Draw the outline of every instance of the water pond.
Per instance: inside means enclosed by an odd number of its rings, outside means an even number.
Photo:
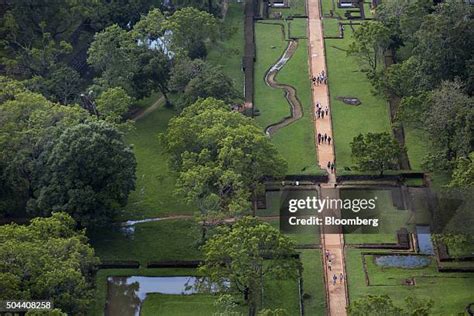
[[[430,265],[431,261],[429,257],[424,256],[412,255],[380,255],[375,257],[375,261],[376,265],[383,267],[407,268],[417,268],[424,267]]]
[[[108,288],[105,314],[109,316],[121,315],[122,316],[139,316],[141,305],[145,299],[148,293],[158,293],[164,294],[187,295],[199,292],[195,285],[200,281],[200,278],[192,276],[153,277],[143,276],[113,276],[107,278],[107,282]]]

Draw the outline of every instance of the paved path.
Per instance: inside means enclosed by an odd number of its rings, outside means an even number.
[[[328,250],[330,254],[331,263],[325,258],[324,262],[326,289],[328,296],[328,315],[342,316],[347,315],[346,309],[347,303],[347,289],[345,280],[344,243],[342,234],[334,233],[325,235],[323,227],[321,234],[323,256]],[[330,105],[329,102],[329,93],[327,85],[322,85],[313,85],[312,91],[313,103],[313,118],[315,118],[314,111],[316,102],[320,103],[323,109],[329,108],[329,115],[319,119],[315,120],[315,142],[317,145],[317,151],[319,166],[323,169],[328,170],[329,176],[329,183],[321,186],[321,198],[339,198],[338,192],[335,188],[336,178],[334,173],[327,166],[328,162],[332,163],[336,160],[332,141],[330,145],[325,143],[318,144],[317,134],[330,136],[333,140]],[[320,0],[308,0],[308,29],[309,43],[310,73],[311,77],[316,76],[323,71],[327,74],[325,58],[324,43],[320,5]],[[340,217],[340,210],[325,210],[324,216],[331,216]],[[339,279],[340,273],[343,273],[344,281],[341,283]],[[333,283],[333,277],[335,274],[338,278],[335,285]],[[330,264],[331,270],[328,269]]]

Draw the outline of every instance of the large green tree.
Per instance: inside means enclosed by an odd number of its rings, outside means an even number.
[[[201,58],[206,56],[207,52],[205,44],[207,40],[215,40],[218,33],[218,24],[216,19],[209,13],[191,7],[187,7],[178,10],[170,17],[165,21],[164,28],[171,31],[170,35],[171,39],[172,48],[178,52],[183,52],[191,58]]]
[[[204,261],[199,270],[213,282],[219,285],[222,291],[228,290],[229,292],[243,297],[249,308],[249,315],[255,315],[261,306],[261,302],[265,279],[296,279],[301,268],[299,260],[295,257],[294,242],[269,224],[250,217],[244,217],[232,225],[219,227],[217,231],[206,243],[203,247]]]
[[[0,196],[0,213],[12,215],[18,211],[24,209],[26,201],[33,196],[33,190],[32,183],[37,160],[44,151],[48,143],[59,137],[63,130],[76,124],[88,118],[89,114],[78,106],[64,106],[49,101],[41,95],[28,91],[22,83],[4,77],[0,77],[0,128]]]
[[[354,31],[354,40],[349,47],[348,54],[354,55],[358,57],[362,63],[364,70],[373,76],[377,70],[381,61],[383,62],[384,55],[390,44],[390,36],[389,29],[381,23],[377,21],[373,21],[369,22],[365,22]]]
[[[396,167],[401,150],[400,146],[396,140],[388,133],[368,133],[364,135],[362,133],[355,137],[351,143],[352,157],[359,170],[368,171],[379,171],[381,176],[385,170]]]
[[[127,112],[133,100],[129,97],[124,89],[120,87],[113,87],[115,88],[110,88],[100,94],[96,101],[98,111],[100,116],[106,120],[110,122],[119,122],[123,119],[123,115]]]
[[[14,298],[18,300],[52,300],[55,307],[60,309],[70,315],[86,315],[93,298],[93,273],[99,261],[94,255],[94,251],[87,241],[84,231],[75,231],[75,221],[68,215],[64,213],[54,213],[50,218],[34,218],[29,225],[21,225],[13,224],[0,226],[0,289],[0,299],[7,300]]]
[[[82,226],[100,225],[108,221],[114,216],[117,206],[126,204],[129,192],[135,188],[135,177],[136,162],[132,150],[124,143],[122,134],[115,127],[104,122],[89,122],[70,127],[63,132],[58,139],[51,143],[49,147],[40,158],[34,182],[35,196],[29,203],[29,209],[40,215],[46,215],[53,211],[66,211]]]
[[[432,144],[433,149],[432,153],[428,158],[428,168],[436,170],[452,170],[457,158],[466,158],[472,150],[474,139],[474,98],[469,96],[463,92],[463,86],[458,82],[443,82],[440,88],[431,92],[428,102],[428,109],[424,116],[424,123],[423,128],[427,131]]]
[[[183,108],[197,101],[198,98],[204,98],[211,97],[222,100],[228,104],[239,103],[239,94],[234,87],[232,79],[227,76],[219,66],[214,66],[200,59],[191,60],[188,58],[181,58],[176,63],[173,69],[169,82],[169,86],[172,91],[177,92],[181,96],[177,103],[179,108]]]
[[[160,41],[164,44],[163,29],[164,17],[159,10],[155,9],[142,16],[133,29],[128,31],[116,24],[111,26],[96,34],[94,39],[88,51],[88,62],[102,75],[95,80],[97,84],[105,88],[116,87],[121,87],[126,90],[127,94],[137,99],[148,96],[154,91],[160,91],[167,100],[168,82],[171,65],[168,47],[157,45],[149,45],[154,41]]]
[[[173,168],[179,172],[178,188],[188,202],[193,202],[199,205],[208,203],[203,201],[209,199],[211,194],[219,198],[217,210],[232,213],[245,211],[249,209],[248,202],[251,197],[254,201],[257,194],[262,187],[263,176],[282,176],[286,170],[286,163],[278,153],[275,147],[256,124],[250,119],[237,112],[232,112],[224,102],[211,98],[200,100],[185,109],[180,115],[170,121],[168,130],[164,138],[164,144],[171,155],[171,163]]]

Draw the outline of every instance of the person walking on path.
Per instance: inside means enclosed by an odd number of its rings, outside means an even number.
[[[330,254],[329,250],[326,249],[325,252],[325,256],[326,260],[329,260]]]
[[[328,169],[332,168],[331,167],[331,163],[332,162],[328,161],[327,166]]]
[[[319,132],[317,136],[318,140],[318,144],[322,143],[321,142],[321,139],[322,137],[320,133]]]
[[[326,143],[328,138],[328,136],[326,132],[324,135],[324,143]]]
[[[340,273],[339,277],[340,283],[341,285],[342,283],[344,278],[343,273]]]
[[[328,270],[331,271],[332,271],[332,261],[330,258],[328,261]]]
[[[329,110],[328,106],[326,106],[325,111],[326,116],[328,116],[329,112]]]
[[[333,285],[336,285],[336,282],[338,278],[336,274],[334,274],[333,277]]]
[[[331,170],[334,174],[335,167],[335,165],[333,162],[331,165]]]
[[[321,111],[321,118],[324,119],[325,112],[323,111]]]
[[[331,142],[331,138],[332,137],[328,136],[328,143],[330,146]]]

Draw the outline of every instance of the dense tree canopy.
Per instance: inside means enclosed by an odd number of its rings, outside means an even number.
[[[227,289],[231,293],[243,296],[249,308],[249,315],[255,315],[259,306],[265,278],[278,279],[296,279],[300,268],[300,260],[292,256],[296,254],[293,241],[288,237],[280,233],[278,229],[274,228],[269,224],[250,217],[244,217],[232,225],[219,227],[217,232],[209,239],[203,247],[204,257],[204,262],[200,269],[213,282],[220,285],[223,290]]]
[[[381,176],[385,170],[392,168],[396,168],[398,160],[401,150],[400,146],[394,138],[389,133],[368,133],[364,135],[360,134],[354,138],[351,144],[352,152],[352,157],[356,164],[358,169],[364,171],[379,171]]]
[[[429,136],[433,147],[433,154],[428,158],[428,162],[432,169],[452,169],[457,158],[466,158],[473,149],[474,141],[474,98],[463,93],[461,85],[457,82],[443,82],[440,88],[432,91],[428,103],[428,109],[424,115],[425,121],[423,125]]]
[[[204,43],[208,40],[214,40],[218,34],[217,21],[211,14],[191,7],[187,7],[176,11],[165,23],[164,28],[171,31],[171,42],[173,50],[182,51],[192,59],[205,57],[208,54]]]
[[[0,204],[0,214],[12,213],[24,207],[27,200],[32,197],[33,191],[32,182],[37,160],[44,151],[47,145],[61,134],[63,130],[87,119],[89,115],[86,111],[77,106],[64,106],[50,102],[40,94],[30,92],[19,82],[2,77],[0,89],[0,111],[0,174],[1,184],[0,193],[2,197]]]
[[[29,225],[21,225],[13,224],[0,226],[0,289],[0,299],[5,300],[17,299],[30,300],[52,300],[55,307],[71,315],[86,315],[93,296],[93,273],[98,262],[93,250],[88,244],[84,232],[75,230],[75,221],[65,213],[54,213],[50,218],[34,218]]]
[[[171,161],[173,168],[179,172],[177,187],[180,194],[185,200],[199,205],[213,196],[219,201],[216,210],[234,213],[249,211],[248,200],[255,195],[260,188],[263,176],[278,176],[283,175],[286,169],[286,164],[269,140],[252,120],[237,112],[230,111],[229,107],[224,102],[211,98],[200,100],[184,109],[181,115],[171,120],[164,141],[167,150],[171,155]]]
[[[29,208],[37,214],[46,215],[53,211],[66,211],[80,224],[86,226],[101,224],[111,219],[118,205],[124,206],[127,201],[129,192],[135,188],[135,173],[136,163],[134,155],[130,148],[124,144],[121,134],[112,126],[104,122],[88,122],[67,128],[49,147],[40,158],[39,165],[34,184],[35,190],[34,199],[29,201]]]
[[[234,87],[232,79],[227,76],[223,71],[221,67],[211,65],[200,59],[191,60],[187,58],[181,58],[175,65],[169,81],[169,86],[172,91],[180,93],[180,98],[177,103],[178,107],[182,108],[196,102],[198,98],[205,98],[212,97],[223,101],[228,104],[239,103],[239,94]]]

